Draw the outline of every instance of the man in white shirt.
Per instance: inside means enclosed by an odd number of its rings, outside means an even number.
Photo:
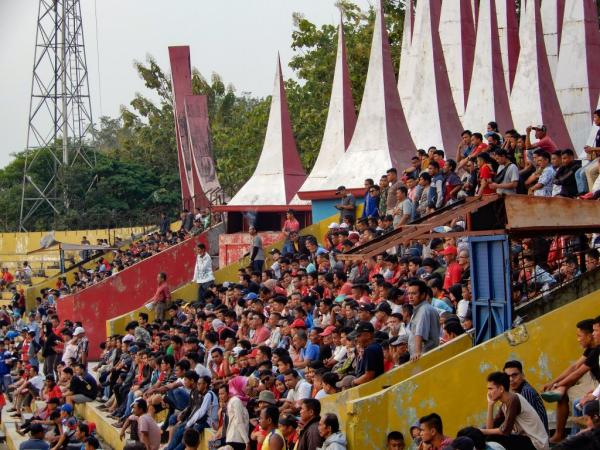
[[[311,398],[312,386],[305,380],[301,378],[296,370],[292,369],[284,374],[284,381],[289,390],[282,412],[289,412],[296,415],[300,409],[301,401],[304,399]]]
[[[508,152],[504,149],[498,149],[496,152],[496,159],[499,165],[496,176],[493,183],[489,184],[491,189],[496,189],[497,194],[516,194],[519,177],[519,171],[517,166],[508,159]]]
[[[198,301],[202,303],[204,302],[204,298],[206,293],[213,284],[215,279],[212,268],[212,257],[207,253],[205,244],[199,243],[195,249],[196,255],[196,261],[193,279],[192,282],[198,283]]]

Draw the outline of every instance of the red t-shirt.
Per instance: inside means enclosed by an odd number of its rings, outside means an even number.
[[[446,270],[444,279],[443,288],[447,290],[453,285],[459,283],[461,280],[463,270],[461,266],[457,262],[453,262],[449,264]]]
[[[541,139],[533,144],[533,146],[546,151],[549,153],[554,153],[558,148],[551,138],[548,136],[546,136]]]
[[[495,190],[494,190],[489,187],[489,183],[492,181],[493,173],[491,168],[486,164],[485,164],[480,168],[479,173],[479,179],[481,180],[486,179],[488,180],[488,184],[480,193],[484,195],[487,195],[495,193]]]

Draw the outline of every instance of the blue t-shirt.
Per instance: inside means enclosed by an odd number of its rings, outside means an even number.
[[[19,450],[49,450],[50,447],[48,443],[43,440],[39,439],[28,439],[28,440],[21,443],[19,447]]]
[[[302,357],[304,359],[308,359],[312,361],[315,361],[319,359],[320,351],[320,349],[318,345],[308,342],[303,352]]]
[[[2,376],[7,374],[10,373],[10,367],[7,363],[13,356],[12,352],[7,351],[3,351],[5,352],[0,352],[0,375]]]

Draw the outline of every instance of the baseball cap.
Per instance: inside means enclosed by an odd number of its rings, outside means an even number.
[[[249,292],[242,298],[245,300],[254,300],[258,298],[257,294],[253,292]]]
[[[73,333],[74,336],[77,336],[85,333],[85,331],[83,327],[76,327]]]
[[[281,253],[279,249],[275,248],[271,249],[269,253],[271,254],[280,253]]]
[[[439,253],[442,255],[457,255],[458,252],[456,247],[452,246],[449,246]]]
[[[258,353],[258,348],[255,347],[248,355],[248,357],[255,358],[256,358],[256,357]]]
[[[359,305],[359,310],[371,312],[371,313],[373,312],[375,308],[374,305],[373,305],[369,303],[363,303]]]
[[[534,130],[539,130],[545,132],[547,131],[547,126],[542,124],[541,125],[537,125],[531,128]]]
[[[70,414],[73,412],[73,408],[72,405],[68,404],[65,404],[61,406],[60,410],[65,412],[69,414]]]
[[[453,450],[472,450],[474,447],[474,443],[472,439],[466,436],[462,436],[455,439],[450,446],[446,447]]]
[[[272,391],[265,390],[261,391],[258,397],[258,402],[265,402],[274,405],[276,404],[276,400],[275,396]]]
[[[327,326],[323,332],[319,334],[320,336],[325,337],[331,335],[336,328],[335,326],[331,325],[329,326]]]
[[[305,322],[301,319],[296,319],[292,322],[291,327],[294,328],[307,328]]]
[[[349,227],[350,226],[346,223],[341,223],[339,226],[340,229],[348,229]]]
[[[329,224],[328,229],[336,229],[340,227],[340,226],[337,222],[333,222]]]
[[[356,337],[361,333],[365,332],[374,333],[374,327],[372,323],[366,321],[362,321],[357,324],[354,330],[351,334],[355,337]]]
[[[344,185],[340,185],[340,187],[339,185],[336,191],[336,195],[337,194],[341,193],[339,192],[346,189]]]

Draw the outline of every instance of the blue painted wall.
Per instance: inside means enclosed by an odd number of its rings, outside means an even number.
[[[339,211],[333,206],[339,202],[339,198],[332,198],[334,199],[316,200],[312,200],[312,219],[313,223],[317,223],[335,214],[339,215]],[[356,198],[357,212],[357,216],[360,217],[360,213],[362,213],[362,208],[358,206],[363,205],[363,198]]]

